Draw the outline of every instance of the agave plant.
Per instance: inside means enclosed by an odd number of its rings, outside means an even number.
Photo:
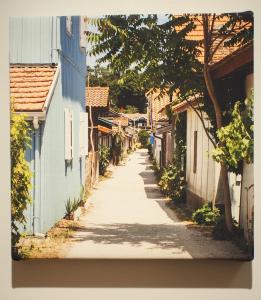
[[[74,198],[73,202],[70,198],[66,201],[65,207],[66,211],[65,217],[69,220],[73,220],[74,216],[74,212],[76,211],[80,204],[81,200],[79,199]]]

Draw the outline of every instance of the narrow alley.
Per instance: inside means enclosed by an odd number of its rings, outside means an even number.
[[[126,165],[114,168],[112,178],[99,183],[98,189],[94,191],[89,200],[91,203],[87,213],[80,217],[80,222],[83,227],[74,234],[71,245],[66,252],[66,258],[181,258],[223,258],[242,259],[246,257],[231,241],[215,241],[194,229],[188,229],[184,223],[179,221],[174,211],[166,207],[164,198],[158,189],[146,150],[139,150],[128,157]]]

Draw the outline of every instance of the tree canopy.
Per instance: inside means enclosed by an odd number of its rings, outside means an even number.
[[[99,60],[100,63],[107,62],[112,70],[120,75],[121,83],[126,83],[129,77],[138,72],[140,81],[147,90],[152,87],[164,89],[168,89],[170,96],[174,90],[185,93],[189,90],[192,90],[201,83],[202,79],[199,75],[202,70],[202,66],[196,57],[201,53],[197,47],[199,42],[185,39],[186,35],[196,26],[188,15],[177,16],[167,15],[167,22],[158,25],[158,15],[152,15],[144,16],[140,15],[120,15],[116,16],[106,16],[96,21],[99,33],[88,33],[89,40],[94,44],[90,54],[95,55],[103,55]]]
[[[145,88],[142,83],[141,75],[137,72],[129,72],[125,77],[125,82],[122,81],[119,73],[113,71],[108,68],[99,66],[95,66],[94,68],[88,68],[89,80],[90,86],[107,86],[110,88],[110,92],[109,96],[112,104],[115,110],[123,110],[127,113],[144,112],[146,103],[145,92]]]

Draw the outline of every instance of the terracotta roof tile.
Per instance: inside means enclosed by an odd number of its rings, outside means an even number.
[[[10,90],[11,98],[14,98],[14,107],[16,111],[41,111],[43,108],[45,102],[56,71],[56,67],[46,66],[18,66],[10,66]]]
[[[102,87],[96,86],[98,87],[92,87],[86,88],[86,106],[89,106],[89,104],[94,107],[107,107],[109,102],[109,87]]]
[[[190,32],[188,34],[186,38],[189,40],[192,40],[203,41],[204,36],[203,32],[202,17],[200,14],[195,22],[196,28]],[[222,42],[220,47],[219,48],[215,53],[212,59],[211,64],[213,64],[219,61],[225,57],[226,56],[232,53],[239,48],[238,47],[237,45],[236,45],[232,47],[224,47],[224,42]],[[215,20],[214,24],[215,24],[214,30],[219,28],[227,22],[228,18],[225,16],[223,17]],[[203,63],[204,57],[204,48],[199,46],[198,48],[201,52],[202,53],[198,56],[198,60],[202,63]],[[222,37],[219,37],[214,43],[214,47],[221,41]],[[180,30],[184,27],[180,26]]]

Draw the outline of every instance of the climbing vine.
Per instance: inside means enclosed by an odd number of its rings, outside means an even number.
[[[253,98],[245,99],[245,107],[246,108],[242,109],[242,105],[239,101],[235,103],[232,113],[232,120],[228,125],[221,128],[217,131],[217,136],[219,140],[219,145],[214,149],[213,154],[213,158],[218,162],[226,164],[229,170],[235,173],[241,173],[241,168],[243,160],[247,161],[248,163],[253,162],[254,141],[253,138]]]
[[[18,241],[20,237],[19,228],[19,224],[25,224],[26,221],[24,213],[28,205],[32,201],[30,193],[31,185],[31,172],[28,164],[25,158],[25,152],[27,147],[30,146],[29,126],[25,119],[25,115],[20,114],[15,115],[12,111],[11,120],[11,187],[11,213],[12,221],[11,219],[12,231],[12,245],[14,246]]]

